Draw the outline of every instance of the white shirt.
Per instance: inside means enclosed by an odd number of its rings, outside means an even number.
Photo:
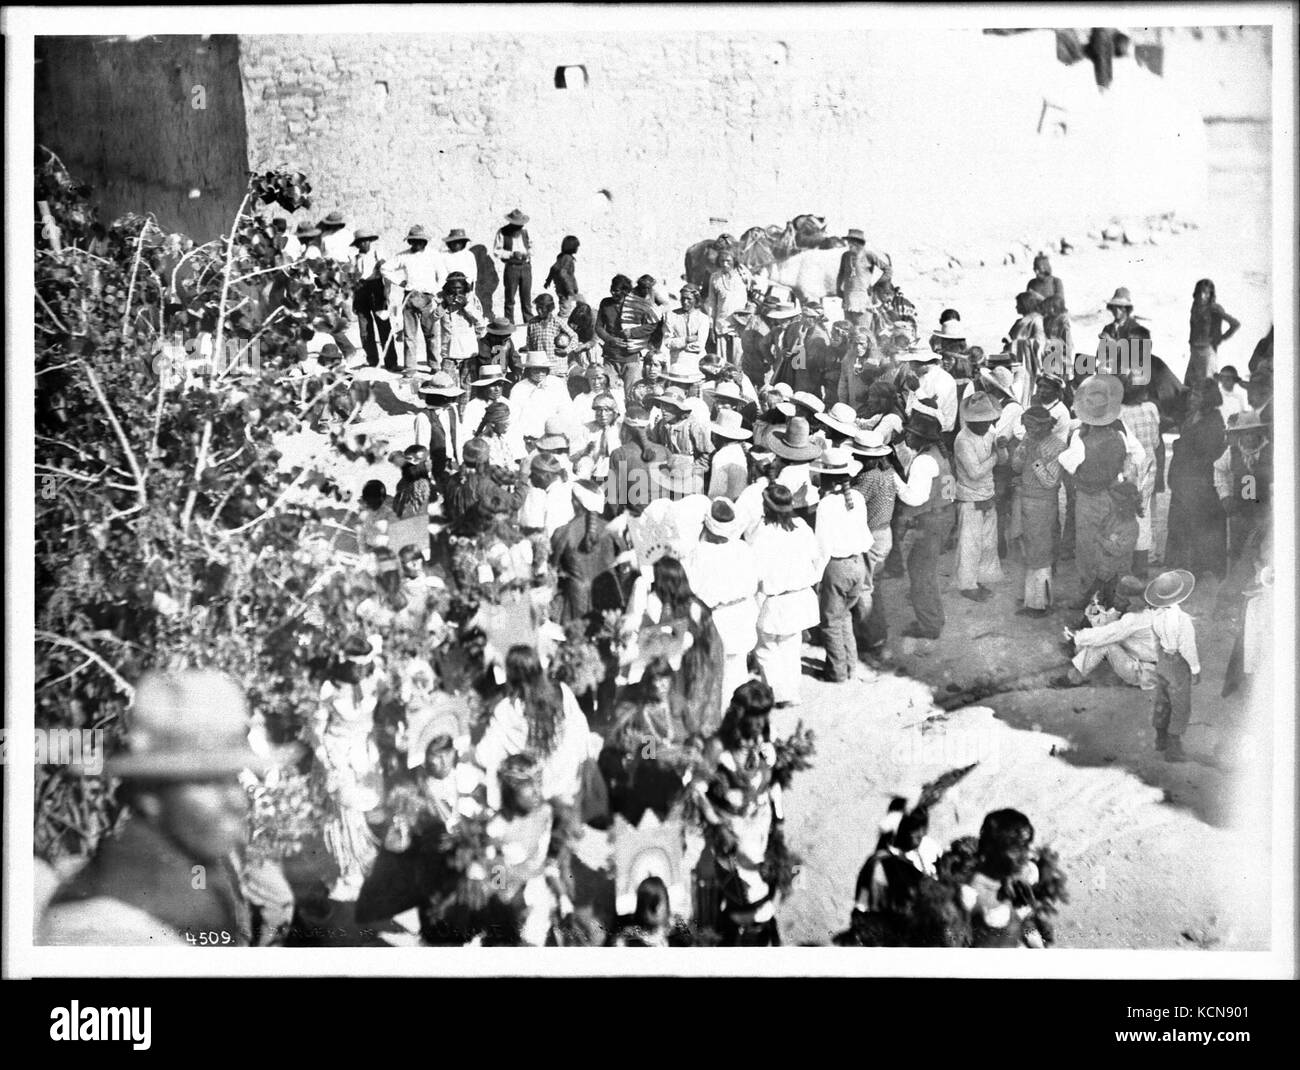
[[[541,383],[535,385],[526,379],[518,381],[511,389],[510,400],[514,421],[523,437],[539,438],[544,434],[546,421],[549,417],[559,414],[562,408],[567,408],[568,396],[564,383],[557,377],[548,375]]]
[[[940,475],[937,461],[927,453],[921,453],[914,458],[908,470],[908,477],[905,481],[894,472],[898,499],[907,505],[920,507],[930,499],[933,481]]]
[[[468,247],[456,253],[446,252],[441,254],[444,279],[452,273],[459,271],[467,278],[471,290],[475,289],[477,281],[477,259]]]
[[[351,262],[353,252],[352,240],[345,228],[336,232],[323,235],[321,239],[321,246],[324,257],[343,263]]]
[[[836,493],[823,496],[817,507],[815,521],[815,531],[823,563],[832,558],[846,557],[867,553],[873,542],[867,519],[867,512],[864,500],[859,492],[850,488],[843,494]],[[853,508],[849,509],[847,499],[852,500]]]
[[[541,529],[548,539],[558,530],[574,518],[575,514],[572,496],[572,483],[565,479],[557,479],[546,489],[530,486],[526,492],[518,516],[519,525],[524,528]]]
[[[1177,605],[1154,609],[1151,614],[1151,627],[1163,651],[1168,654],[1180,654],[1187,662],[1191,672],[1195,674],[1201,673],[1196,641],[1194,623],[1189,615]]]
[[[699,542],[683,562],[693,593],[710,608],[726,654],[733,655],[747,653],[755,647],[758,611],[757,594],[759,581],[756,556],[750,544],[733,539],[723,543]]]
[[[819,499],[819,490],[812,484],[810,463],[786,464],[776,476],[776,483],[790,488],[793,498],[793,504],[796,509],[815,506]]]
[[[1021,421],[1024,409],[1018,402],[1011,401],[1004,406],[993,428],[995,440],[1000,439],[1024,439],[1024,430]]]
[[[415,416],[415,434],[414,445],[430,446],[432,441],[432,420],[437,419],[445,435],[448,459],[457,464],[461,463],[464,443],[468,438],[473,437],[472,432],[459,417],[457,411],[455,429],[453,434],[452,413],[455,409],[454,404],[425,410]]]
[[[442,258],[427,247],[418,253],[408,249],[399,254],[388,266],[388,275],[391,281],[409,291],[435,294],[439,292],[445,279],[445,271]]]
[[[915,393],[908,399],[907,410],[909,414],[918,399],[934,398],[936,407],[939,413],[941,428],[944,432],[952,431],[955,427],[958,410],[958,398],[956,382],[937,362],[927,366],[927,370],[918,376],[919,385]]]

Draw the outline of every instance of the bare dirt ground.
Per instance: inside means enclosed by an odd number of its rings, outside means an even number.
[[[915,797],[922,783],[949,768],[980,762],[932,814],[931,833],[942,845],[959,835],[976,833],[986,811],[1011,805],[1031,816],[1041,841],[1059,850],[1073,894],[1056,927],[1059,947],[1260,950],[1270,945],[1269,762],[1266,731],[1248,767],[1231,774],[1213,764],[1210,753],[1226,728],[1247,714],[1240,696],[1219,697],[1237,622],[1209,585],[1199,588],[1186,606],[1197,622],[1203,682],[1194,689],[1192,725],[1185,739],[1192,761],[1171,766],[1154,751],[1150,694],[1123,686],[1103,668],[1086,687],[1064,690],[1042,685],[1067,667],[1060,629],[1080,615],[1063,609],[1040,621],[1014,616],[1024,571],[1012,560],[994,599],[980,605],[957,598],[949,553],[941,570],[948,624],[938,642],[891,639],[889,653],[900,674],[835,686],[804,677],[802,706],[778,712],[773,733],[787,734],[801,718],[818,733],[816,767],[800,775],[787,799],[787,836],[805,860],[798,889],[781,910],[784,933],[790,943],[824,943],[847,925],[857,871],[874,844],[877,826],[893,794]],[[1243,322],[1241,333],[1220,349],[1220,361],[1243,367],[1271,320],[1268,128],[1237,124],[1211,128],[1211,211],[1198,229],[1159,237],[1157,246],[1080,241],[1072,255],[1053,255],[1054,271],[1064,279],[1078,351],[1092,350],[1105,317],[1104,303],[1117,286],[1128,285],[1155,338],[1155,351],[1178,373],[1185,367],[1187,311],[1196,279],[1213,277],[1221,303]],[[1014,297],[1031,273],[1028,263],[897,276],[929,328],[943,306],[958,307],[973,342],[991,352],[1014,317]],[[881,589],[893,635],[911,620],[906,580],[884,580]],[[982,685],[975,703],[946,713],[933,702]],[[1073,565],[1067,561],[1058,575],[1058,589],[1077,596]]]

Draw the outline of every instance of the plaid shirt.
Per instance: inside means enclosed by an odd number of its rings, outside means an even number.
[[[869,527],[873,532],[889,527],[893,513],[896,496],[896,489],[892,470],[887,468],[866,469],[852,482],[852,487],[862,495],[866,506]]]
[[[555,342],[558,335],[562,334],[566,335],[570,346],[576,345],[578,341],[575,331],[553,313],[546,317],[536,317],[528,322],[526,330],[527,349],[544,351],[551,357],[555,357]]]

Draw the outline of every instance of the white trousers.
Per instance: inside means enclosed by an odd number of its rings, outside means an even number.
[[[760,631],[755,654],[773,692],[775,702],[798,702],[801,670],[802,632],[783,636],[776,636]]]
[[[973,590],[978,584],[991,585],[1002,580],[1003,576],[997,552],[997,512],[993,507],[982,513],[974,502],[958,501],[959,528],[956,563],[956,580],[959,590]]]

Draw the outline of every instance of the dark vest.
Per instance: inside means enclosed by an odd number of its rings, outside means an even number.
[[[1087,493],[1100,493],[1114,483],[1122,470],[1126,454],[1125,442],[1120,432],[1110,428],[1093,428],[1085,439],[1085,457],[1073,476],[1076,488]]]

